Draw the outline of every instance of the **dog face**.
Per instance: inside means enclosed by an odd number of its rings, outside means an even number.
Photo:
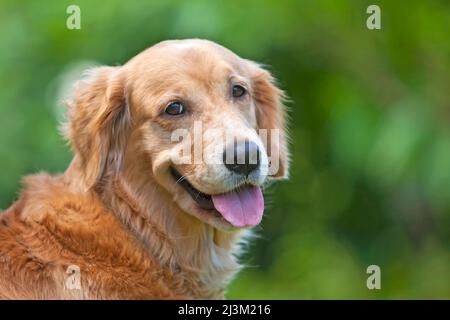
[[[107,176],[118,174],[136,161],[146,161],[148,165],[141,174],[163,186],[183,211],[221,230],[255,226],[261,221],[264,205],[263,197],[260,188],[269,177],[276,178],[286,177],[288,172],[288,159],[284,125],[283,94],[274,84],[272,76],[253,62],[240,58],[230,51],[212,42],[201,40],[165,41],[150,48],[132,59],[122,67],[102,67],[94,70],[87,80],[81,82],[70,105],[70,119],[67,133],[84,165],[85,182],[90,187],[97,185]]]

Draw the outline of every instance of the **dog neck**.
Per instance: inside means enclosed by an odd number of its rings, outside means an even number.
[[[117,176],[104,185],[101,197],[122,222],[146,248],[155,261],[163,268],[168,268],[172,272],[181,276],[186,284],[186,292],[194,298],[222,298],[226,287],[235,274],[239,271],[240,267],[236,260],[236,256],[240,253],[246,231],[229,233],[223,232],[198,220],[187,213],[183,212],[172,200],[168,192],[150,178],[146,182],[141,181],[141,185],[133,186],[123,177]]]

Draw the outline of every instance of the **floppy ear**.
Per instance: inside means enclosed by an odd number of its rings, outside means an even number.
[[[270,178],[284,179],[288,178],[289,170],[289,157],[286,127],[286,119],[285,108],[283,104],[285,97],[284,92],[275,85],[275,80],[269,72],[257,66],[253,76],[253,84],[254,96],[256,103],[256,113],[258,128],[267,130],[267,138],[265,142],[266,149],[272,164],[269,173]]]
[[[126,142],[126,136],[130,123],[130,113],[125,93],[125,82],[124,77],[119,67],[99,67],[88,71],[85,79],[79,81],[76,85],[73,97],[68,103],[69,110],[67,123],[65,125],[65,134],[75,150],[76,156],[80,159],[87,189],[97,187],[109,169],[120,170]]]

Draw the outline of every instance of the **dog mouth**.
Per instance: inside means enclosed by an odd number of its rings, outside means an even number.
[[[190,196],[197,205],[202,209],[207,210],[212,214],[224,219],[233,226],[238,228],[247,227],[252,227],[258,225],[262,219],[264,208],[264,199],[260,187],[251,185],[243,185],[236,188],[220,194],[209,195],[202,192],[197,189],[183,176],[174,168],[170,166],[170,171],[177,184],[181,186]]]
[[[209,210],[214,210],[215,208],[212,199],[211,195],[208,195],[200,191],[193,187],[191,183],[177,171],[171,166],[170,170],[173,177],[176,181],[176,183],[180,185],[192,198],[202,209]]]

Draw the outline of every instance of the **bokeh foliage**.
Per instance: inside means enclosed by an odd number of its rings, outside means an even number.
[[[268,191],[269,207],[257,240],[243,259],[249,266],[231,285],[229,298],[450,298],[450,265],[449,261],[450,225],[450,3],[444,0],[380,1],[321,0],[313,1],[284,0],[280,1],[18,1],[1,0],[0,8],[0,208],[6,208],[16,197],[22,176],[42,170],[53,172],[62,172],[71,160],[71,152],[57,132],[57,124],[62,112],[57,100],[63,90],[61,84],[68,83],[82,66],[90,62],[113,65],[121,64],[150,45],[165,39],[198,37],[217,41],[242,56],[267,64],[289,96],[292,171],[290,180],[271,186]],[[366,267],[372,264],[380,265],[382,272],[382,290],[369,291],[366,287]],[[379,4],[382,10],[382,29],[371,31],[366,28],[366,9],[369,4]],[[66,7],[74,3],[81,7],[82,30],[66,29]]]

